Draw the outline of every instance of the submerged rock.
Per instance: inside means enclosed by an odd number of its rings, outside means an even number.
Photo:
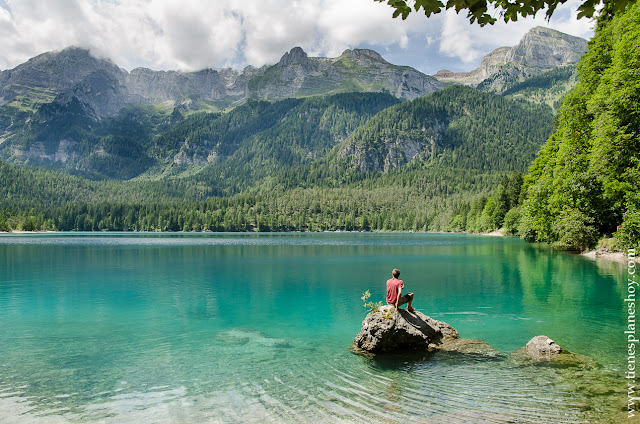
[[[434,320],[418,311],[396,310],[393,306],[385,305],[375,312],[371,312],[366,316],[350,350],[355,353],[400,353],[406,351],[424,351],[435,348],[442,344],[459,338],[458,331],[445,322]]]
[[[225,344],[237,346],[252,346],[258,348],[290,348],[291,346],[287,340],[270,337],[261,332],[248,329],[232,329],[219,333],[217,336],[217,342],[221,344]]]
[[[597,368],[598,364],[591,358],[565,350],[558,345],[549,337],[541,335],[532,338],[525,347],[516,350],[508,356],[508,360],[512,365],[521,366],[546,364],[560,368],[573,368],[590,369]]]
[[[449,352],[482,356],[493,358],[498,358],[503,356],[499,351],[488,343],[479,339],[471,339],[460,338],[446,342],[437,347],[438,351]]]

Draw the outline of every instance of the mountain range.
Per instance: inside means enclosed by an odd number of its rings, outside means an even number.
[[[0,74],[0,154],[4,201],[0,200],[0,210],[21,205],[27,210],[76,205],[83,214],[81,204],[108,199],[110,203],[201,201],[212,198],[241,199],[248,193],[258,193],[273,202],[283,197],[300,206],[321,193],[333,199],[332,190],[342,190],[338,201],[340,213],[358,216],[358,205],[346,200],[370,192],[368,207],[376,228],[444,228],[456,214],[476,210],[470,201],[495,187],[505,173],[525,171],[553,129],[553,107],[572,83],[580,42],[554,31],[535,28],[507,55],[505,48],[493,53],[491,67],[485,59],[480,72],[486,77],[456,81],[453,75],[429,76],[409,67],[390,64],[374,51],[361,49],[348,50],[336,58],[312,58],[299,47],[285,53],[277,64],[244,70],[208,69],[195,72],[160,71],[138,68],[129,72],[78,47],[43,54]],[[421,218],[410,226],[407,216],[391,226],[381,211],[390,210],[394,191],[404,194]],[[342,228],[342,217],[329,226],[299,222],[284,225],[271,216],[270,228]],[[236,214],[233,223],[208,228],[245,229],[249,218]],[[133,228],[110,222],[93,217],[92,229]],[[86,228],[67,221],[52,225],[57,228]],[[229,200],[234,207],[250,213],[243,200]],[[135,228],[164,229],[148,221]],[[511,71],[508,81],[499,86],[493,83]],[[25,166],[54,170],[27,172]],[[279,209],[271,203],[261,211]],[[163,208],[158,206],[154,213],[162,214]]]
[[[502,226],[507,233],[565,248],[583,249],[599,240],[604,249],[637,249],[640,207],[637,185],[638,177],[636,101],[638,92],[633,75],[637,74],[638,5],[618,15],[601,17],[585,55],[586,41],[544,28],[533,28],[516,46],[499,48],[485,57],[477,70],[456,73],[443,70],[432,76],[391,64],[371,50],[348,50],[337,58],[310,58],[300,47],[288,51],[277,64],[244,70],[210,69],[194,72],[168,72],[139,69],[128,72],[86,50],[75,48],[44,54],[0,75],[0,230],[135,231],[491,231]]]
[[[118,67],[109,60],[94,57],[89,50],[73,47],[57,52],[44,53],[14,68],[0,73],[0,103],[24,108],[50,102],[66,104],[74,98],[79,100],[95,118],[114,117],[127,103],[158,104],[166,102],[182,104],[191,109],[212,109],[223,110],[251,99],[277,100],[286,98],[352,92],[388,91],[400,99],[413,99],[444,88],[443,83],[410,67],[392,65],[374,51],[363,49],[347,50],[338,58],[310,58],[299,46],[286,53],[277,64],[256,68],[249,66],[241,71],[230,69],[205,69],[197,72],[157,71],[139,67],[129,72]]]
[[[548,28],[536,27],[527,33],[516,47],[501,47],[484,57],[479,68],[465,73],[455,73],[443,70],[431,77],[408,66],[392,65],[374,51],[365,49],[347,50],[337,58],[309,57],[301,48],[296,47],[285,53],[277,64],[256,68],[248,65],[244,70],[224,69],[206,69],[196,72],[158,71],[138,67],[128,72],[107,59],[94,57],[89,50],[73,47],[57,52],[44,53],[12,69],[0,72],[0,105],[8,105],[24,110],[36,110],[40,104],[53,102],[65,104],[76,98],[95,119],[115,116],[126,104],[179,104],[185,109],[225,110],[251,99],[276,100],[292,97],[303,97],[350,92],[388,92],[399,99],[410,100],[444,88],[449,82],[461,83],[497,92],[504,91],[509,85],[559,67],[573,67],[586,49],[586,41]]]

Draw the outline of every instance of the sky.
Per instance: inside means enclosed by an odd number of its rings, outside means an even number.
[[[392,18],[393,9],[387,5],[369,0],[59,0],[0,0],[0,70],[10,69],[41,53],[76,46],[89,48],[95,56],[108,58],[127,71],[141,66],[157,70],[194,70],[227,67],[241,69],[248,65],[259,66],[276,63],[282,55],[293,47],[300,46],[311,56],[338,57],[345,49],[368,48],[378,51],[390,63],[411,66],[427,74],[433,74],[440,70],[467,71],[478,67],[483,56],[498,47],[516,45],[527,31],[536,26],[545,26],[588,39],[593,35],[594,21],[576,18],[579,0],[570,0],[558,7],[551,20],[547,21],[542,12],[536,17],[482,27],[470,24],[464,12],[458,15],[452,10],[427,18],[422,14],[413,13],[406,21]]]

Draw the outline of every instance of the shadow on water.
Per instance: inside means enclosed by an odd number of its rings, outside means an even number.
[[[489,362],[499,362],[504,360],[504,356],[485,355],[478,353],[469,353],[450,351],[441,351],[435,350],[428,352],[423,352],[389,353],[371,354],[367,356],[361,355],[365,363],[373,369],[384,372],[389,371],[404,371],[432,367],[465,364],[473,364]]]

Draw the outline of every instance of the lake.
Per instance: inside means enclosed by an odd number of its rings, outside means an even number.
[[[454,234],[385,234],[329,233],[231,234],[58,233],[54,234],[0,234],[0,422],[23,423],[89,422],[201,423],[480,422],[562,423],[587,421],[606,413],[611,397],[595,403],[548,367],[513,367],[495,359],[439,355],[420,360],[402,357],[370,360],[347,351],[367,312],[360,297],[369,288],[372,301],[383,300],[392,268],[400,268],[406,289],[415,292],[414,306],[425,314],[453,325],[462,337],[483,339],[506,355],[543,333],[566,349],[594,358],[601,366],[601,370],[626,390],[622,372],[626,364],[624,337],[626,281],[624,264],[598,264],[588,259],[515,239]]]

